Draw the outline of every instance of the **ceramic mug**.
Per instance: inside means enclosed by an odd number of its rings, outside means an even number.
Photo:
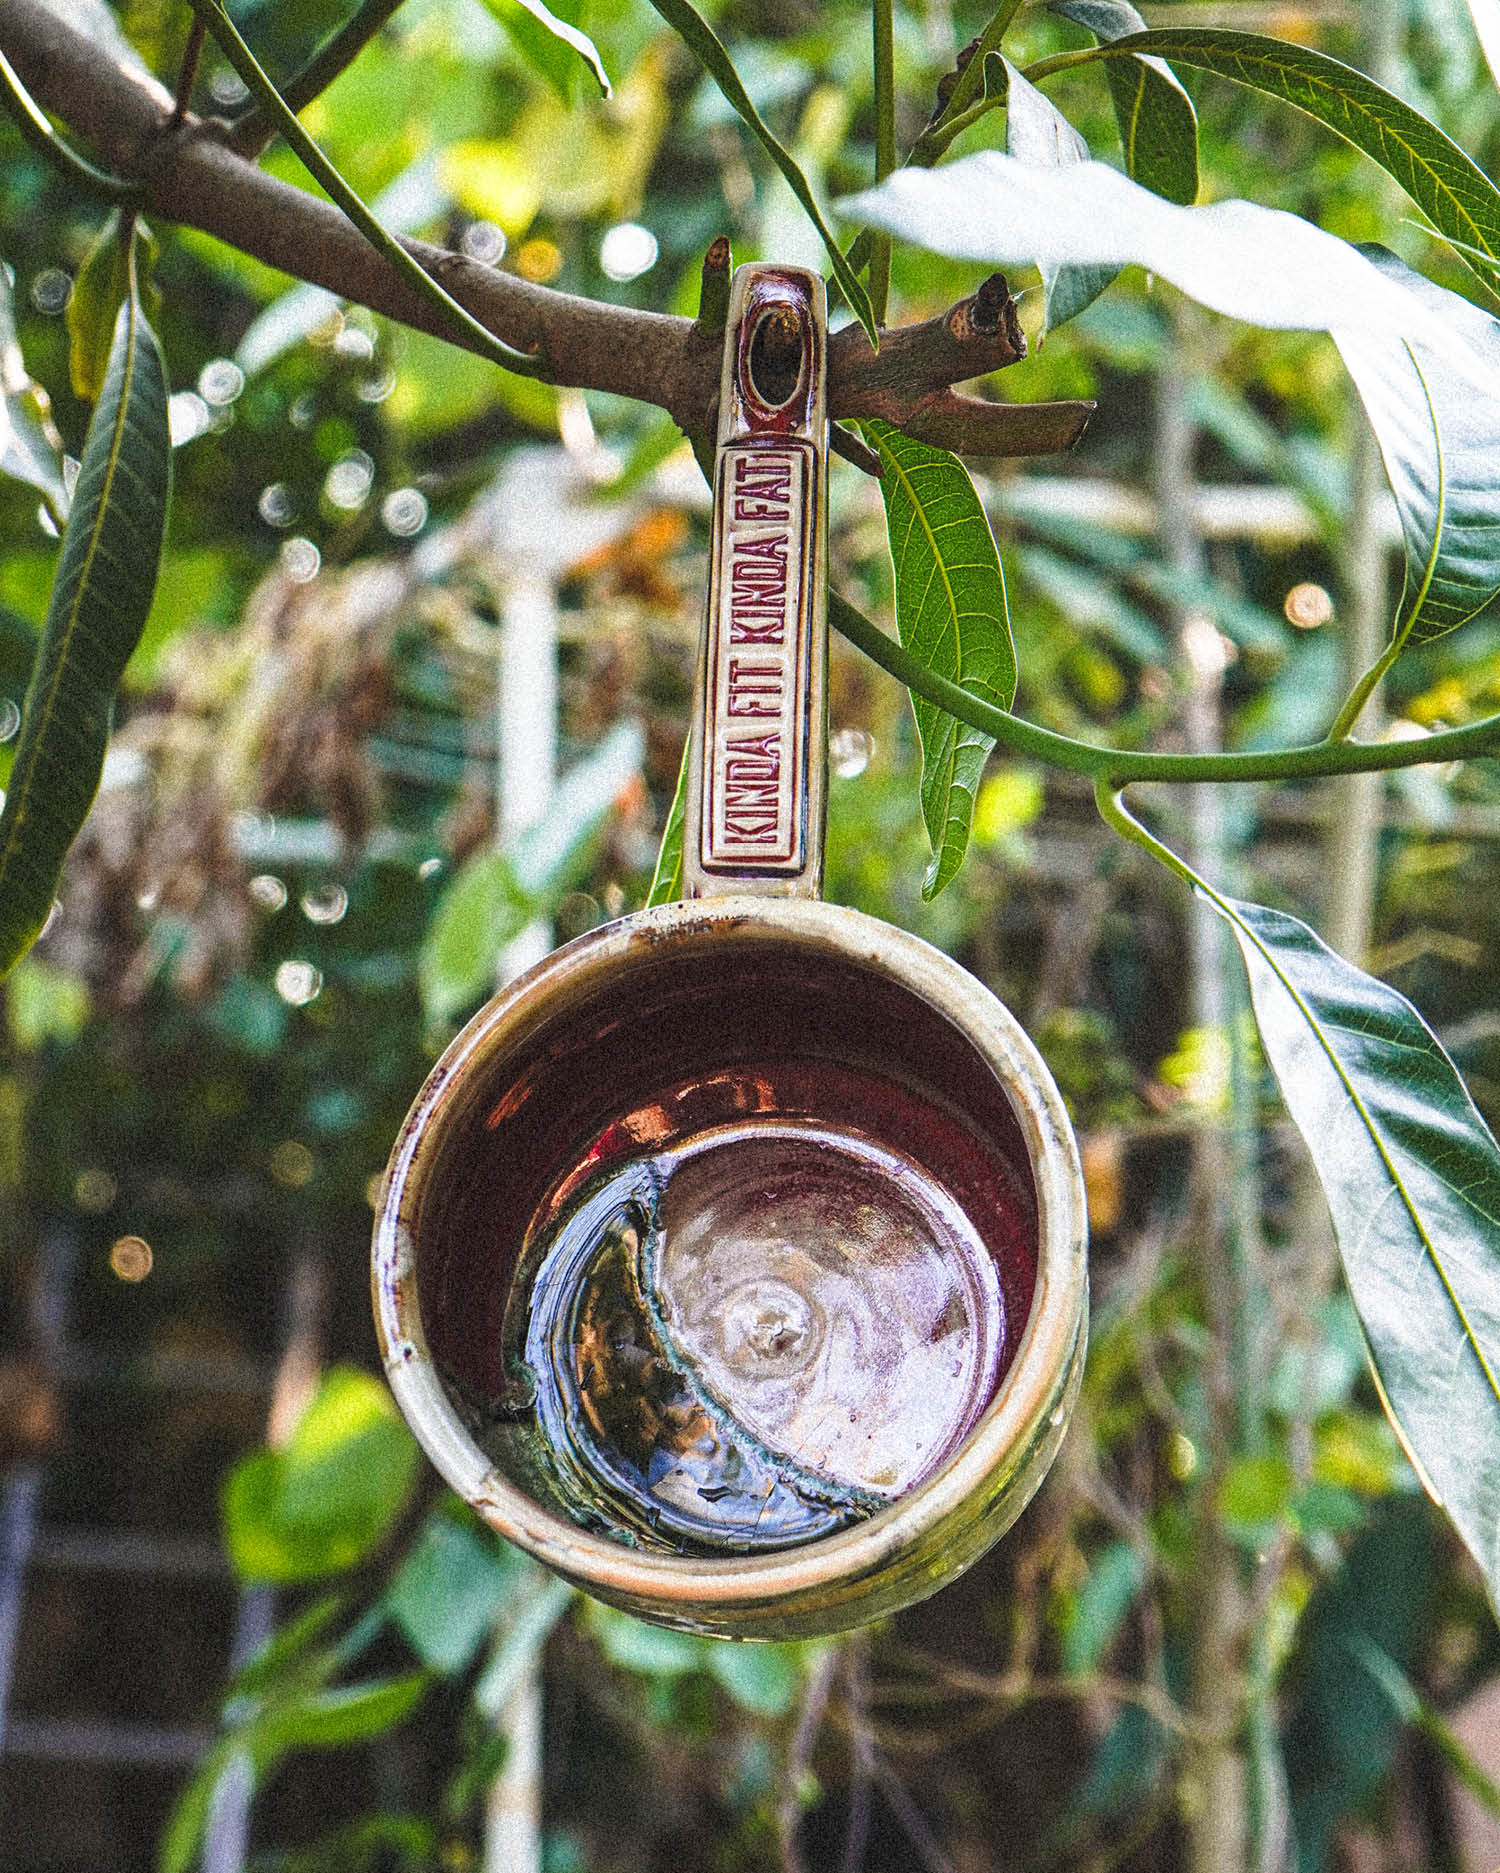
[[[978,1557],[1022,1511],[1058,1449],[1081,1375],[1087,1315],[1085,1203],[1076,1147],[1060,1094],[1016,1019],[956,962],[910,934],[819,898],[825,773],[826,308],[817,274],[769,265],[740,268],[732,286],[719,419],[713,553],[683,843],[684,901],[625,916],[568,944],[498,994],[449,1046],[416,1099],[389,1163],[374,1231],[373,1295],[385,1366],[401,1410],[445,1479],[492,1527],[589,1593],[648,1620],[721,1636],[779,1638],[841,1631],[932,1593]]]

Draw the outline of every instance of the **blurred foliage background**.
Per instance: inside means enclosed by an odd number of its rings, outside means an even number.
[[[1238,1791],[1249,1867],[1490,1873],[1500,1644],[1477,1580],[1426,1501],[1377,1404],[1319,1200],[1251,1043],[1233,979],[1205,986],[1181,892],[1107,839],[1083,783],[996,759],[982,787],[969,865],[928,905],[910,709],[887,678],[835,644],[828,894],[929,936],[996,989],[1038,1038],[1079,1124],[1092,1206],[1095,1326],[1084,1399],[1057,1469],[1017,1529],[957,1587],[873,1632],[817,1646],[737,1647],[660,1632],[570,1597],[442,1496],[376,1380],[365,1275],[372,1192],[408,1101],[512,938],[543,917],[560,941],[643,902],[682,750],[706,561],[707,491],[667,419],[619,400],[547,389],[327,298],[193,233],[157,228],[158,324],[171,368],[175,498],[160,591],[123,697],[105,782],[45,938],[5,985],[0,1036],[0,1375],[8,1551],[0,1835],[18,1871],[243,1865],[264,1873],[479,1867],[510,1704],[543,1648],[543,1861],[549,1873],[786,1869],[1186,1869],[1202,1804]],[[1025,711],[1070,733],[1183,746],[1187,697],[1205,695],[1230,746],[1303,739],[1344,693],[1353,586],[1398,546],[1332,345],[1213,320],[1134,275],[1005,377],[1009,397],[1095,396],[1095,421],[1072,459],[987,465],[980,479],[1007,571]],[[615,84],[608,102],[514,0],[409,0],[304,120],[387,222],[570,292],[692,312],[705,246],[818,263],[810,228],[732,114],[645,4],[555,6],[594,37]],[[1476,766],[1392,777],[1362,818],[1335,784],[1233,790],[1211,832],[1218,878],[1337,930],[1425,1011],[1493,1123],[1500,1114],[1500,786]],[[868,11],[846,0],[709,7],[757,103],[827,199],[866,183],[873,166]],[[7,406],[53,422],[76,457],[88,415],[69,378],[69,297],[101,218],[0,124],[0,245],[16,342],[5,350]],[[1500,111],[1459,0],[1391,4],[1161,4],[1152,19],[1250,25],[1370,63],[1494,170]],[[1295,113],[1187,73],[1203,127],[1204,199],[1241,194],[1438,264],[1367,163]],[[561,789],[545,832],[492,851],[500,826],[501,639],[517,590],[557,605]],[[57,550],[34,486],[0,478],[0,730],[10,737]],[[1486,618],[1401,663],[1388,733],[1459,724],[1500,701],[1500,622]],[[962,0],[913,0],[895,11],[903,144],[986,10]],[[842,463],[831,481],[838,582],[880,613],[891,593],[877,489]],[[189,15],[168,0],[63,7],[171,82]],[[285,75],[347,10],[335,0],[244,0],[234,13],[272,71]],[[979,270],[896,252],[893,316],[927,318],[975,287]],[[1102,150],[1114,133],[1098,72],[1073,74],[1057,95]],[[206,56],[197,107],[233,111],[239,81]],[[1078,40],[1041,13],[1020,27],[1033,58]],[[1224,1265],[1258,1301],[1226,1320]],[[1233,1186],[1204,1194],[1203,1139]]]

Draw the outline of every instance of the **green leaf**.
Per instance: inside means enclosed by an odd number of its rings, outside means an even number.
[[[1405,998],[1334,954],[1302,923],[1283,913],[1207,893],[1232,927],[1246,963],[1257,1022],[1285,1101],[1308,1146],[1329,1204],[1350,1291],[1363,1326],[1384,1401],[1414,1464],[1479,1564],[1495,1602],[1500,1598],[1500,1151],[1435,1037]]]
[[[262,1696],[288,1681],[321,1671],[326,1676],[331,1672],[337,1659],[331,1650],[312,1656],[312,1651],[342,1610],[342,1601],[335,1594],[320,1597],[287,1625],[275,1631],[230,1679],[225,1702],[231,1706],[236,1700]]]
[[[1061,167],[1089,160],[1090,152],[1082,136],[1042,92],[1030,84],[1009,61],[995,54],[992,59],[1006,81],[1007,149],[1018,160],[1040,166]],[[1044,295],[1044,329],[1048,333],[1084,310],[1112,283],[1119,269],[1112,267],[1074,267],[1049,264],[1040,266]]]
[[[1170,67],[1159,56],[1139,55],[1107,62],[1105,69],[1128,171],[1134,180],[1170,201],[1189,205],[1198,194],[1197,119],[1191,100]],[[1127,0],[1051,0],[1050,10],[1093,33],[1100,42],[1107,43],[1146,31],[1146,21]]]
[[[20,1053],[33,1053],[49,1041],[69,1042],[77,1038],[87,1021],[91,1004],[87,982],[35,956],[27,956],[17,966],[10,977],[7,999],[11,1037]]]
[[[1395,1661],[1364,1634],[1352,1634],[1349,1639],[1349,1648],[1380,1686],[1404,1722],[1421,1730],[1437,1748],[1460,1783],[1493,1815],[1500,1816],[1500,1787],[1475,1759],[1438,1712],[1427,1704]]]
[[[1418,111],[1358,71],[1325,54],[1286,41],[1229,29],[1167,29],[1144,32],[1099,48],[1098,56],[1111,59],[1149,53],[1210,71],[1291,103],[1348,141],[1387,170],[1490,287],[1500,289],[1500,192],[1462,148]]]
[[[516,1570],[494,1540],[443,1511],[431,1518],[387,1593],[387,1608],[425,1665],[449,1676],[465,1669],[474,1659],[495,1621],[499,1607],[514,1584]]]
[[[688,0],[651,0],[652,5],[691,49],[731,106],[761,143],[814,224],[824,244],[834,277],[848,304],[874,344],[879,341],[870,297],[840,249],[799,166],[758,114],[722,41]]]
[[[707,1641],[696,1635],[651,1624],[598,1602],[585,1602],[587,1624],[607,1660],[616,1667],[650,1677],[674,1677],[703,1667]]]
[[[41,493],[53,522],[61,529],[70,508],[63,476],[63,442],[52,421],[47,394],[29,375],[24,364],[15,325],[9,276],[0,266],[0,475],[25,483]]]
[[[798,1643],[745,1644],[719,1639],[704,1640],[703,1665],[736,1705],[754,1715],[773,1720],[786,1715],[793,1707],[805,1678],[808,1659],[818,1648]]]
[[[483,0],[487,9],[506,29],[523,57],[545,78],[565,104],[572,102],[572,75],[578,59],[590,68],[604,98],[612,95],[610,81],[595,43],[574,25],[552,13],[542,0]]]
[[[1220,1519],[1230,1534],[1253,1547],[1263,1546],[1288,1512],[1297,1482],[1287,1459],[1278,1453],[1240,1455],[1229,1465],[1219,1488],[1215,1505]]]
[[[1077,1593],[1063,1632],[1063,1664],[1068,1675],[1079,1675],[1095,1671],[1143,1585],[1144,1569],[1140,1553],[1126,1541],[1115,1541],[1091,1560],[1088,1575]]]
[[[75,395],[91,404],[99,399],[104,383],[116,318],[129,289],[129,255],[122,234],[122,222],[119,210],[112,213],[89,249],[75,277],[66,313],[69,342],[69,374]]]
[[[1010,709],[1018,677],[1003,575],[987,518],[965,467],[954,455],[914,440],[883,423],[871,421],[861,427],[882,461],[881,489],[895,574],[896,619],[901,643],[930,668],[1003,709]],[[978,787],[993,739],[913,694],[912,700],[924,757],[920,801],[934,856],[924,879],[923,896],[931,899],[953,878],[964,857]]]
[[[25,697],[21,730],[0,827],[0,976],[8,971],[39,934],[49,915],[64,858],[93,801],[101,774],[115,690],[149,613],[164,530],[170,467],[166,374],[159,345],[145,317],[133,284],[118,313],[105,381],[85,442],[80,474],[33,674]]]
[[[424,1670],[398,1677],[309,1692],[267,1708],[243,1734],[261,1779],[279,1758],[292,1749],[340,1747],[362,1742],[392,1729],[408,1715],[422,1697],[431,1680]]]
[[[255,1452],[237,1464],[226,1482],[222,1503],[224,1539],[233,1566],[243,1581],[283,1584],[318,1578],[356,1565],[372,1551],[403,1511],[420,1466],[417,1448],[382,1384],[356,1368],[331,1367],[284,1449]]]
[[[295,1749],[342,1747],[364,1742],[395,1727],[414,1709],[431,1682],[426,1671],[400,1677],[301,1693],[258,1708],[250,1720],[225,1736],[198,1767],[176,1800],[157,1850],[157,1873],[192,1873],[211,1818],[220,1781],[236,1767],[248,1780],[251,1788],[267,1779],[283,1757]]]
[[[1500,592],[1500,320],[1428,281],[1382,248],[1361,249],[1374,265],[1437,312],[1489,364],[1489,394],[1445,370],[1420,344],[1350,335],[1339,338],[1340,348],[1378,436],[1400,516],[1406,550],[1406,587],[1393,636],[1403,647],[1425,643],[1464,623]]]
[[[226,1739],[212,1750],[197,1767],[176,1798],[160,1838],[157,1850],[157,1873],[192,1873],[208,1823],[217,1786],[234,1752],[230,1740]]]
[[[450,1020],[492,989],[500,951],[533,919],[563,895],[587,857],[603,823],[638,777],[644,747],[639,725],[627,721],[610,732],[593,753],[570,770],[557,787],[543,820],[516,839],[507,850],[476,853],[460,870],[438,904],[418,963],[423,1009],[433,1021]]]
[[[690,733],[685,742],[673,799],[663,833],[646,903],[647,907],[677,901],[682,895],[683,844],[686,801],[693,744]]]

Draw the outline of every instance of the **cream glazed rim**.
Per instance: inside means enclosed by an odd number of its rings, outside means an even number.
[[[393,1394],[424,1450],[452,1487],[497,1531],[577,1583],[609,1597],[657,1603],[664,1618],[701,1601],[704,1615],[815,1599],[821,1591],[877,1574],[946,1523],[963,1524],[965,1503],[995,1496],[1005,1509],[979,1546],[987,1546],[1015,1519],[1045,1470],[1040,1464],[1020,1500],[1007,1503],[1006,1466],[1024,1472],[1033,1448],[1059,1437],[1076,1371],[1086,1303],[1086,1204],[1076,1147],[1064,1103],[1035,1047],[1011,1012],[957,962],[919,937],[858,911],[817,900],[727,895],[663,905],[628,916],[574,939],[506,987],[472,1018],[435,1065],[406,1118],[382,1186],[373,1243],[372,1288],[382,1355]],[[1006,1377],[967,1438],[928,1478],[854,1527],[774,1552],[699,1558],[623,1546],[543,1507],[505,1477],[469,1434],[449,1399],[430,1355],[421,1319],[409,1210],[484,1078],[489,1057],[511,1051],[598,981],[621,987],[632,965],[682,944],[708,948],[740,938],[775,942],[847,960],[912,992],[949,1021],[997,1074],[1023,1136],[1038,1204],[1038,1263],[1030,1315]],[[932,1569],[941,1577],[957,1573],[978,1551],[959,1540],[950,1567],[935,1557]],[[931,1577],[892,1605],[931,1590]]]

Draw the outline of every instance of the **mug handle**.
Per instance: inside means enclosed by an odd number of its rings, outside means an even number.
[[[775,264],[749,264],[738,268],[732,280],[721,381],[709,588],[700,652],[683,846],[683,894],[690,898],[735,893],[816,898],[821,886],[827,770],[826,676],[827,314],[825,281],[814,271]]]

